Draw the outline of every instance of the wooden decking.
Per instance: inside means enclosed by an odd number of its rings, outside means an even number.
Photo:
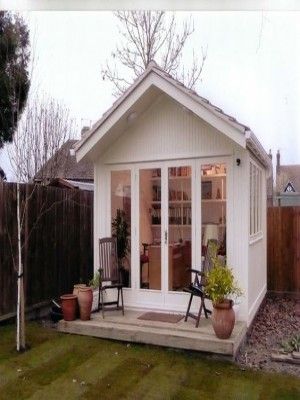
[[[58,323],[58,330],[62,332],[124,341],[128,342],[149,344],[182,349],[213,353],[234,357],[238,349],[246,334],[246,324],[243,322],[237,322],[232,335],[230,339],[225,340],[221,340],[216,337],[213,330],[210,319],[201,318],[199,327],[195,329],[195,321],[191,320],[185,322],[182,320],[177,323],[171,323],[148,321],[136,319],[144,312],[140,311],[126,310],[124,318],[119,312],[110,312],[105,314],[105,319],[98,313],[93,313],[90,321],[83,321],[79,320],[68,322],[63,320]]]

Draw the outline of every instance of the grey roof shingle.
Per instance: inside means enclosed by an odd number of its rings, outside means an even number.
[[[47,179],[60,178],[79,181],[92,181],[94,177],[93,168],[93,163],[88,161],[84,161],[76,162],[76,155],[71,155],[70,151],[78,141],[74,139],[70,139],[62,145],[58,151],[50,158],[35,176],[35,179]]]

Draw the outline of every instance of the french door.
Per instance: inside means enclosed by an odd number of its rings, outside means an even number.
[[[123,170],[111,171],[111,197],[115,202],[111,206],[111,212],[121,206],[126,213],[130,228],[129,277],[128,288],[125,292],[125,299],[128,305],[158,309],[174,310],[183,311],[186,307],[187,298],[182,289],[190,283],[192,276],[187,270],[189,267],[200,269],[204,250],[209,238],[218,239],[220,243],[225,241],[226,237],[227,193],[226,173],[227,161],[211,160],[181,160],[147,163],[132,165]],[[226,253],[226,241],[223,245]]]
[[[193,265],[193,242],[195,237],[194,210],[193,202],[195,198],[193,180],[193,175],[195,170],[194,161],[163,162],[140,165],[135,167],[135,180],[137,184],[136,197],[137,210],[136,215],[137,238],[136,259],[135,295],[138,304],[154,308],[169,309],[175,306],[181,308],[185,307],[186,297],[182,289],[190,283],[191,275],[186,270]]]

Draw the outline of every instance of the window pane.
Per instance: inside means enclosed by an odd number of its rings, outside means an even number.
[[[202,259],[205,257],[208,240],[213,239],[218,240],[219,250],[219,255],[226,256],[226,200],[227,196],[226,189],[226,164],[208,164],[206,165],[202,165],[201,172],[201,184],[202,200],[201,204],[202,216]]]
[[[191,240],[192,224],[191,191],[191,167],[187,166],[181,167],[176,167],[168,168],[168,183],[169,188],[168,201],[168,209],[169,215],[168,222],[168,264],[169,262],[168,273],[169,276],[168,285],[170,291],[180,291],[190,283],[191,279],[191,274],[186,270],[191,267]]]
[[[140,259],[140,288],[161,290],[161,169],[146,169],[144,170],[140,170],[139,179],[139,204],[140,232],[139,237]]]
[[[120,263],[122,266],[121,273],[123,282],[126,287],[131,287],[131,173],[129,169],[124,171],[111,171],[111,207],[112,229],[112,235],[117,236],[118,250],[118,255],[120,258]]]

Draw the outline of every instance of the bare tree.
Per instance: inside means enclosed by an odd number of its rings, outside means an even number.
[[[69,110],[57,101],[48,97],[41,99],[37,97],[29,101],[21,119],[14,137],[12,146],[9,152],[12,166],[14,172],[21,182],[27,182],[32,181],[37,174],[42,181],[46,177],[56,177],[58,169],[63,168],[66,163],[67,158],[60,157],[58,151],[62,144],[75,135],[75,121],[71,119]]]
[[[18,120],[18,125],[13,137],[13,142],[8,150],[12,167],[16,177],[17,185],[17,249],[12,245],[12,252],[15,249],[16,258],[12,253],[13,264],[18,276],[17,285],[17,332],[16,339],[18,352],[26,350],[25,323],[25,304],[26,300],[24,290],[24,268],[23,251],[29,239],[31,232],[27,233],[27,238],[24,243],[24,226],[28,207],[28,203],[35,191],[36,185],[31,188],[29,193],[26,188],[25,198],[21,199],[20,182],[27,182],[31,180],[39,170],[43,173],[55,174],[55,168],[58,168],[58,161],[56,155],[57,151],[66,140],[74,134],[75,128],[74,122],[70,117],[69,111],[67,108],[51,98],[47,97],[40,99],[36,96],[31,95],[22,116]],[[42,204],[37,220],[46,212]],[[50,158],[53,158],[50,168],[43,168],[47,163]],[[10,238],[12,243],[14,238]]]
[[[183,58],[183,50],[189,38],[195,30],[191,19],[185,21],[180,31],[176,22],[174,14],[168,15],[163,11],[120,11],[114,13],[119,22],[119,30],[121,38],[121,42],[111,54],[112,60],[107,61],[101,72],[103,80],[107,79],[114,84],[114,96],[122,94],[131,83],[133,79],[139,76],[147,67],[153,59],[168,73],[185,84],[189,88],[193,89],[198,81],[202,71],[206,57],[206,51],[202,50],[200,58],[195,56],[194,50],[191,65],[188,67],[184,67]],[[119,71],[123,68],[123,74]],[[114,66],[110,66],[113,62]]]

